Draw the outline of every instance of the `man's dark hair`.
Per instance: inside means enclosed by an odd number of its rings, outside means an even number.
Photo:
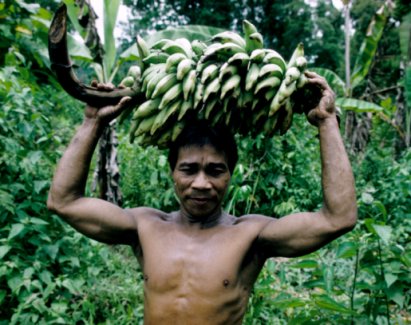
[[[227,127],[216,126],[214,127],[204,120],[200,120],[191,123],[185,127],[181,134],[178,137],[175,142],[172,143],[169,148],[168,161],[172,171],[175,168],[180,148],[186,148],[191,146],[202,147],[206,145],[209,145],[213,147],[219,152],[223,153],[225,155],[231,176],[233,172],[238,159],[238,155],[237,146],[233,134],[229,131]]]

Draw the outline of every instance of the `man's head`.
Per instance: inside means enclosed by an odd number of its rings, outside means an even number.
[[[175,143],[170,149],[169,156],[169,161],[175,186],[176,193],[179,198],[182,211],[192,218],[199,220],[205,220],[210,217],[219,213],[223,199],[227,190],[231,176],[238,158],[236,145],[233,136],[225,130],[217,128],[212,128],[204,122],[198,122],[185,129]]]
[[[174,170],[178,158],[179,150],[182,148],[194,146],[195,147],[203,147],[207,145],[214,147],[216,151],[224,154],[231,176],[233,172],[238,159],[237,145],[233,136],[228,130],[229,129],[220,126],[212,127],[205,120],[201,120],[192,123],[185,128],[175,142],[170,147],[168,158],[171,170]]]

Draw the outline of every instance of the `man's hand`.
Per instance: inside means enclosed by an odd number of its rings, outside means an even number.
[[[117,105],[113,106],[95,107],[87,105],[85,109],[85,117],[89,119],[93,119],[106,125],[112,120],[119,116],[128,106],[128,105],[132,97],[123,97]],[[100,90],[109,91],[107,92],[114,90],[114,85],[110,83],[105,84],[96,82],[98,81],[94,81],[90,84]]]
[[[322,96],[317,106],[309,111],[307,115],[308,121],[313,125],[318,127],[322,122],[331,117],[336,117],[335,100],[335,95],[325,79],[319,75],[313,72],[306,71],[305,76],[307,77],[308,83],[319,88],[321,92]]]

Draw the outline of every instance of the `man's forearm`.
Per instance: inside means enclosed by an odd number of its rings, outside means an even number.
[[[74,136],[59,163],[56,171],[54,177],[49,195],[48,204],[49,208],[55,210],[73,200],[84,195],[88,172],[93,153],[97,144],[103,128],[95,119],[90,119],[86,118]]]
[[[333,224],[338,227],[352,227],[355,223],[357,215],[357,210],[355,190],[354,179],[350,163],[339,131],[337,120],[334,115],[320,122],[319,128],[322,168],[322,183],[324,203],[323,211]]]

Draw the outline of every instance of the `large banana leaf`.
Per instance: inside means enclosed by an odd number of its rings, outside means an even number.
[[[214,27],[199,25],[188,25],[184,26],[181,26],[170,28],[160,31],[148,36],[146,39],[147,44],[150,46],[159,40],[164,38],[168,39],[185,38],[191,41],[196,39],[202,41],[208,41],[214,35],[220,32],[224,31],[224,29]]]
[[[185,38],[191,41],[196,39],[202,41],[208,41],[214,35],[225,30],[213,27],[198,25],[185,25],[166,29],[147,36],[143,39],[146,41],[147,45],[151,47],[154,43],[162,39],[170,39]],[[133,61],[138,60],[139,56],[137,49],[137,45],[134,44],[120,54],[120,58],[125,61]]]
[[[352,98],[337,98],[336,101],[336,106],[337,106],[344,110],[348,110],[356,112],[356,113],[371,112],[376,113],[374,112],[379,112],[384,111],[382,107],[373,103],[365,101]]]
[[[104,0],[104,61],[103,59],[104,65],[105,81],[110,81],[116,59],[116,54],[117,50],[115,42],[114,31],[116,23],[121,0]]]
[[[315,72],[320,75],[323,76],[331,87],[338,97],[343,97],[346,95],[345,92],[345,84],[343,80],[334,72],[328,69],[324,68],[311,68],[308,70]]]
[[[370,23],[367,30],[366,36],[362,44],[356,61],[354,67],[351,77],[351,86],[353,90],[365,77],[368,73],[376,52],[379,40],[380,40],[389,15],[389,8],[386,2],[376,13]]]

